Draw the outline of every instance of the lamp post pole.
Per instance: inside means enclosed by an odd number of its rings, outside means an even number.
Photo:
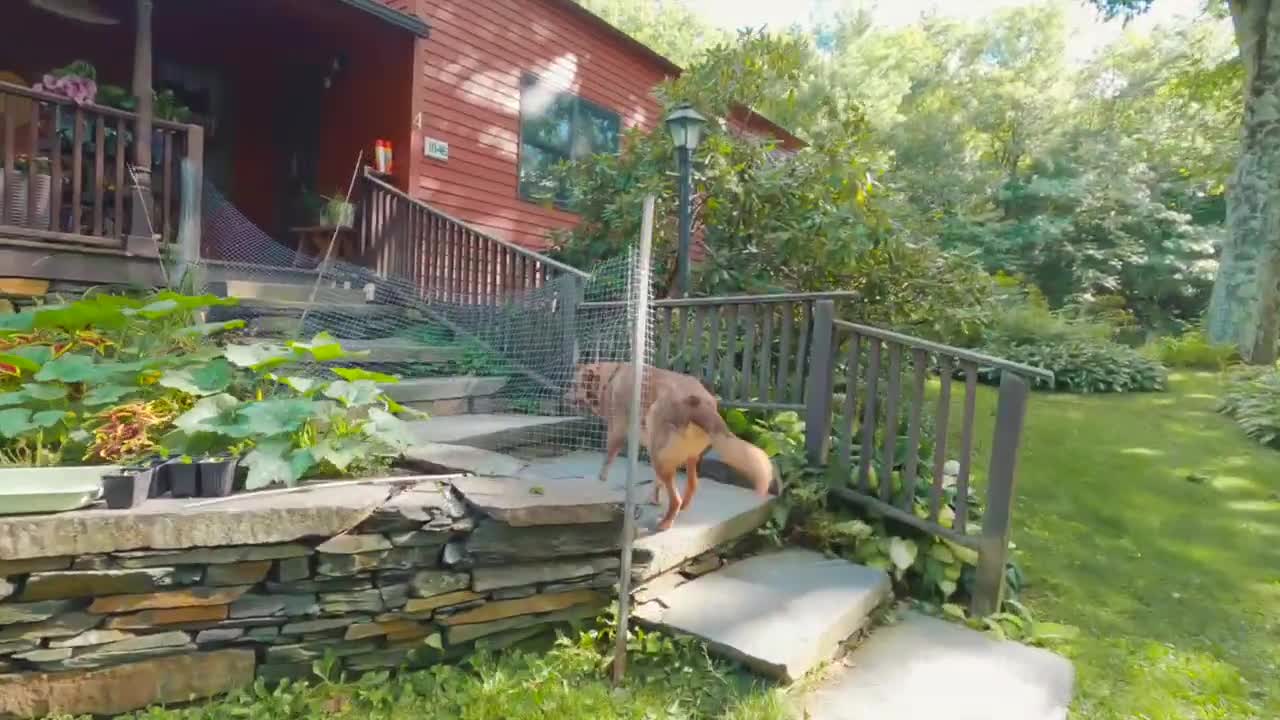
[[[677,262],[677,297],[688,297],[691,291],[690,268],[692,211],[691,206],[692,183],[691,160],[691,150],[686,147],[677,148],[679,173],[679,194],[678,223],[679,240]]]

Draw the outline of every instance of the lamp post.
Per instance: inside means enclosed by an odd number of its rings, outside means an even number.
[[[692,180],[692,155],[700,143],[707,120],[688,104],[680,104],[666,117],[665,122],[676,149],[679,166],[679,240],[677,260],[677,296],[688,296],[690,292],[691,208]]]

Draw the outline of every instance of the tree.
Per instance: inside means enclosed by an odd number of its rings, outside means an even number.
[[[1227,234],[1222,249],[1207,318],[1210,340],[1236,344],[1245,360],[1255,364],[1273,364],[1277,358],[1277,344],[1280,331],[1280,3],[1272,0],[1227,0],[1243,72],[1243,111],[1239,153],[1226,190]],[[1154,0],[1091,0],[1110,17],[1131,17],[1149,10]]]
[[[707,23],[681,0],[576,0],[580,5],[682,67],[693,61],[701,51],[715,44],[730,39],[730,34]]]

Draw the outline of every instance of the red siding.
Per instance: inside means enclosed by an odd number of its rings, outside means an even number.
[[[414,90],[414,112],[420,113],[410,152],[412,194],[493,234],[537,249],[547,246],[549,232],[574,226],[575,215],[521,199],[518,192],[518,170],[520,78],[526,71],[620,114],[624,127],[651,127],[660,120],[661,109],[651,89],[666,76],[663,67],[647,54],[621,42],[605,27],[556,0],[421,0],[416,13],[431,25],[430,38],[418,42],[418,74]],[[450,158],[445,162],[424,158],[422,144],[425,137],[449,142]],[[411,11],[412,0],[384,0],[398,9]]]

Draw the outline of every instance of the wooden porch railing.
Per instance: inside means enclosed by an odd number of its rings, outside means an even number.
[[[589,274],[530,250],[491,236],[416,199],[366,172],[362,186],[362,213],[359,223],[359,253],[364,264],[381,276],[395,278],[414,287],[420,298],[467,305],[499,305],[514,294],[544,287],[555,277],[566,275],[585,280]]]
[[[153,147],[150,189],[151,207],[135,217],[135,182],[130,169],[136,135],[137,115],[97,105],[77,106],[66,98],[7,83],[0,83],[0,160],[4,166],[0,182],[0,236],[135,250],[140,253],[154,253],[153,230],[165,244],[174,242],[178,235],[182,205],[180,173],[185,160],[201,164],[203,136],[201,127],[155,119],[150,139]],[[129,249],[130,237],[143,240]]]

